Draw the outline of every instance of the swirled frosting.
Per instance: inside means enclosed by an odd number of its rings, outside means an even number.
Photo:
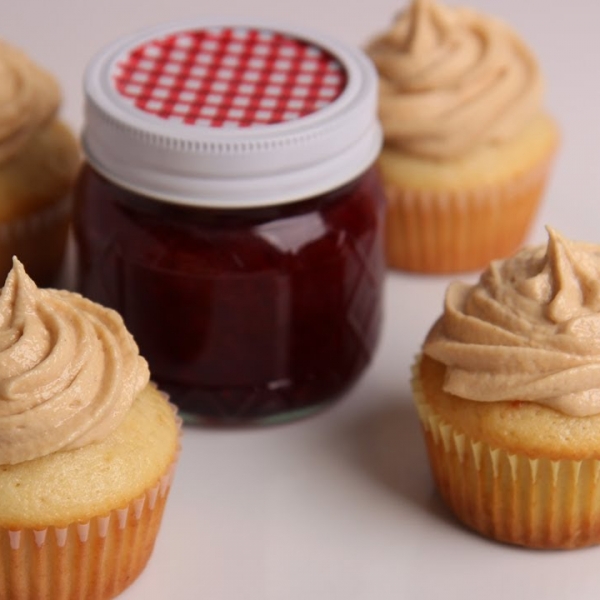
[[[13,464],[41,457],[57,451],[74,449],[103,439],[118,426],[138,393],[144,388],[149,379],[147,362],[139,356],[137,347],[119,315],[74,293],[50,289],[38,289],[16,258],[0,296],[0,464]]]
[[[34,64],[24,53],[0,40],[0,162],[7,160],[18,153],[38,128],[44,124],[56,113],[60,100],[60,91],[57,83],[51,75]]]
[[[543,86],[538,65],[529,50],[509,28],[500,21],[465,8],[451,8],[439,5],[430,0],[414,0],[411,6],[399,15],[389,30],[372,41],[367,49],[380,75],[380,97],[379,112],[386,138],[386,143],[412,155],[441,159],[457,157],[484,143],[494,143],[511,138],[523,129],[540,109]]]
[[[446,365],[445,391],[460,397],[480,401],[518,400],[536,402],[574,416],[584,416],[600,413],[600,246],[569,241],[548,227],[549,238],[548,245],[524,249],[511,258],[491,263],[476,285],[451,284],[446,295],[444,313],[432,329],[424,345],[424,353]]]

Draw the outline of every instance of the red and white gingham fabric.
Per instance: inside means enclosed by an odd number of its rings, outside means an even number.
[[[274,31],[252,28],[224,27],[179,32],[147,42],[117,60],[113,82],[119,94],[138,109],[165,119],[198,126],[217,127],[246,127],[273,124],[301,118],[323,108],[339,97],[346,84],[346,75],[341,64],[327,51],[300,39],[293,38]]]

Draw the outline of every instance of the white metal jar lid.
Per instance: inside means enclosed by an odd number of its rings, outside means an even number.
[[[338,187],[360,175],[375,159],[381,147],[382,135],[377,116],[377,79],[373,66],[361,51],[305,29],[271,24],[216,19],[189,21],[149,29],[119,40],[100,52],[91,62],[85,76],[86,111],[83,138],[84,151],[91,165],[115,184],[145,195],[173,203],[212,207],[250,207],[274,205],[316,196]]]

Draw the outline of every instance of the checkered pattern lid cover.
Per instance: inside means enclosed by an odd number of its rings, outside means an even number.
[[[100,53],[91,63],[86,74],[86,122],[82,141],[90,164],[116,183],[161,200],[194,205],[239,207],[271,205],[319,195],[355,177],[373,161],[381,144],[381,132],[376,117],[376,78],[372,66],[361,51],[306,31],[240,22],[224,22],[212,20],[159,27],[116,42]]]
[[[301,118],[325,107],[339,97],[346,83],[346,75],[342,65],[328,52],[311,43],[280,33],[262,29],[235,27],[215,27],[177,32],[147,41],[127,52],[118,60],[114,74],[114,84],[119,94],[138,109],[161,118],[193,126],[214,127],[245,127],[269,125]]]

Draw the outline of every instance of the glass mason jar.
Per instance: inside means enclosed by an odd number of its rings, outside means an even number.
[[[171,396],[188,422],[223,424],[265,424],[299,418],[326,407],[350,387],[364,370],[376,347],[381,318],[382,288],[385,269],[382,243],[384,199],[373,163],[381,146],[381,131],[376,116],[376,79],[372,66],[361,52],[305,30],[227,21],[196,21],[155,28],[121,40],[105,49],[92,61],[86,74],[86,119],[83,136],[86,159],[76,190],[74,233],[78,251],[77,286],[83,294],[120,312],[149,363],[153,379]]]

